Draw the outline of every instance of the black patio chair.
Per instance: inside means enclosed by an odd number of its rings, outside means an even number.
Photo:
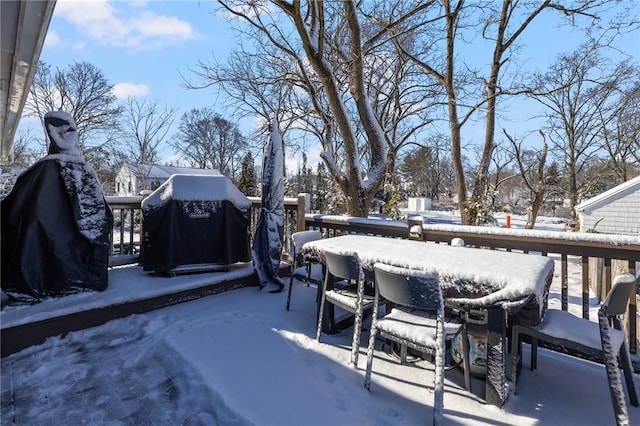
[[[456,334],[462,330],[462,323],[445,320],[445,308],[438,275],[376,263],[374,267],[375,281],[375,294],[373,308],[373,318],[367,354],[367,367],[365,377],[365,388],[370,389],[374,347],[377,333],[384,338],[398,343],[404,347],[411,348],[420,352],[434,355],[435,370],[434,379],[434,411],[433,424],[442,424],[444,402],[445,340],[453,340]],[[381,297],[394,305],[390,313],[378,320],[377,316],[378,302]],[[468,351],[463,354],[465,385],[470,384],[470,371]]]
[[[286,308],[290,310],[290,304],[294,279],[305,282],[308,287],[310,282],[321,286],[323,278],[321,265],[317,262],[314,262],[302,256],[302,247],[305,243],[322,239],[322,233],[318,230],[310,230],[308,231],[300,231],[291,235],[293,245],[292,262],[292,269],[290,277]]]
[[[630,401],[633,406],[638,406],[638,398],[633,379],[633,372],[629,352],[619,316],[625,313],[630,297],[636,293],[636,278],[628,272],[615,277],[613,285],[598,312],[598,323],[577,317],[568,312],[557,309],[548,309],[540,325],[532,327],[518,324],[512,327],[512,368],[511,375],[515,393],[518,372],[521,361],[521,336],[526,335],[531,337],[531,355],[530,366],[532,371],[537,368],[537,353],[538,341],[542,340],[584,355],[589,358],[604,361],[616,420],[618,424],[628,424],[628,417],[617,358],[619,356],[625,379]]]
[[[325,303],[330,303],[341,308],[346,311],[354,314],[351,365],[357,366],[359,352],[361,328],[364,311],[373,307],[373,296],[365,295],[365,278],[356,252],[345,253],[336,253],[326,250],[324,251],[326,271],[320,298],[317,333],[316,339],[319,343],[322,329],[324,307]]]

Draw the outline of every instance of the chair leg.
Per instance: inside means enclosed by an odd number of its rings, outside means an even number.
[[[320,304],[318,316],[317,332],[316,339],[320,343],[320,337],[322,329],[325,300],[325,294],[327,286],[327,280],[329,279],[328,273],[323,282],[322,291],[320,295]]]
[[[637,393],[633,379],[633,367],[632,365],[628,347],[625,340],[619,350],[620,361],[624,374],[630,401],[633,406],[639,406]],[[622,330],[622,325],[620,320],[617,316],[612,318],[614,327],[619,330]]]
[[[289,284],[288,294],[287,298],[286,309],[288,312],[290,309],[290,303],[292,291],[292,287],[294,278],[294,274],[292,270]]]
[[[533,370],[537,369],[537,356],[538,340],[535,336],[531,336],[531,362],[530,369]]]
[[[351,360],[351,364],[355,367],[357,367],[359,352],[360,340],[360,336],[362,325],[363,312],[364,294],[364,284],[363,280],[359,279],[358,282],[357,309],[355,315],[353,330],[352,349]]]
[[[434,405],[433,425],[439,425],[443,424],[444,398],[445,350],[444,328],[442,320],[443,316],[443,311],[438,314],[442,315],[438,321],[436,336],[437,346],[435,356],[434,392]]]
[[[637,407],[639,406],[638,397],[633,378],[633,370],[628,349],[625,341],[620,350],[620,359],[622,366],[624,374],[631,405]]]
[[[374,304],[373,309],[370,335],[368,344],[366,369],[364,385],[367,390],[370,390],[373,356],[375,344],[375,339],[377,332],[377,322],[378,300],[377,296],[374,300]]]
[[[308,287],[310,286],[311,274],[311,263],[307,262],[306,265],[307,278],[306,282],[306,286]]]
[[[598,317],[602,347],[604,355],[604,360],[610,393],[614,411],[616,422],[618,426],[630,424],[627,411],[622,383],[616,354],[612,352],[609,330],[609,321],[607,315],[607,309],[606,305],[602,305],[598,313]]]

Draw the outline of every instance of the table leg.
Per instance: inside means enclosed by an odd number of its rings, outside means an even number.
[[[344,325],[335,323],[335,311],[333,303],[325,303],[324,306],[322,332],[326,334],[334,334],[340,331],[339,325]],[[334,277],[327,277],[326,265],[322,264],[323,277],[323,281],[326,281],[327,290],[333,289],[334,285]],[[320,302],[324,285],[324,283],[317,286],[317,295],[316,299],[317,303],[316,320],[317,321],[319,317],[320,306]]]
[[[336,322],[335,313],[335,306],[331,303],[325,303],[323,317],[322,332],[329,335],[338,333],[342,330],[352,327],[355,319],[354,315],[348,315]],[[371,311],[371,308],[363,313],[363,319],[367,318]],[[318,301],[316,319],[319,318],[319,303]],[[318,300],[319,300],[322,289],[320,288],[318,296]]]
[[[322,332],[328,334],[331,330],[331,325],[334,319],[334,312],[333,305],[329,303],[325,303],[323,317]],[[316,307],[316,326],[318,320],[320,317],[320,303],[324,286],[324,282],[327,278],[326,273],[326,265],[322,264],[322,270],[323,282],[317,286]],[[332,286],[332,283],[327,283],[327,286]]]
[[[507,314],[505,310],[500,308],[489,308],[488,313],[487,336],[487,367],[485,400],[487,404],[495,405],[501,408],[505,402],[507,396],[505,378],[506,352],[505,354],[506,334]]]
[[[325,303],[324,306],[322,332],[326,334],[335,334],[354,325],[355,315],[348,315],[337,322],[335,318],[335,306],[331,303]],[[322,296],[323,284],[319,285],[318,284],[316,302],[317,300],[316,321],[317,321],[319,317],[321,294]],[[327,289],[333,289],[334,285],[333,278],[332,276],[327,283]],[[371,313],[371,307],[363,313],[363,320],[367,318]],[[326,276],[326,267],[323,263],[323,276]]]

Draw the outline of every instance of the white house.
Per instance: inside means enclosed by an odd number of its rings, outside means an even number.
[[[580,228],[583,232],[591,230],[602,233],[633,235],[640,236],[640,175],[599,195],[577,205],[576,210],[579,216]]]
[[[416,212],[430,210],[431,208],[431,199],[424,197],[415,198],[410,196],[408,199],[408,210]]]
[[[125,163],[121,168],[118,173],[115,180],[115,195],[122,196],[126,196],[139,195],[142,190],[154,190],[167,180],[172,174],[205,175],[220,175],[219,170],[155,165],[137,164]]]

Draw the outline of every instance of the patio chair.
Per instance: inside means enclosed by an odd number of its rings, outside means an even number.
[[[310,230],[297,232],[291,235],[293,245],[292,262],[292,271],[290,277],[286,308],[289,311],[293,284],[294,279],[305,282],[308,287],[310,282],[321,286],[323,277],[321,265],[317,262],[310,261],[302,256],[302,247],[305,243],[322,239],[322,233],[318,230]]]
[[[434,394],[434,424],[442,424],[445,362],[445,340],[452,340],[462,327],[461,322],[445,321],[445,308],[438,275],[376,263],[374,267],[375,281],[375,292],[372,324],[367,354],[367,365],[364,385],[370,391],[374,347],[377,334],[385,338],[423,353],[435,355]],[[395,306],[390,313],[378,320],[377,315],[378,303],[380,296]],[[465,385],[470,382],[470,372],[468,352],[463,355],[465,378]]]
[[[361,267],[357,253],[353,252],[345,253],[336,253],[324,250],[326,272],[320,296],[320,304],[316,339],[319,343],[322,330],[324,307],[325,303],[329,303],[339,307],[348,312],[354,314],[351,365],[357,366],[359,352],[361,328],[364,311],[373,307],[373,297],[365,294],[365,280],[363,271]]]
[[[512,367],[511,375],[515,390],[521,354],[521,337],[525,335],[531,337],[531,370],[537,369],[537,353],[538,341],[542,340],[586,356],[591,359],[597,359],[604,361],[615,415],[619,425],[628,418],[617,359],[618,354],[624,374],[630,401],[633,406],[638,406],[638,399],[633,380],[633,373],[629,352],[619,316],[625,312],[630,298],[636,291],[636,278],[628,272],[615,277],[613,286],[599,309],[598,323],[577,317],[566,311],[555,309],[547,310],[542,322],[536,326],[514,325],[512,332]]]

